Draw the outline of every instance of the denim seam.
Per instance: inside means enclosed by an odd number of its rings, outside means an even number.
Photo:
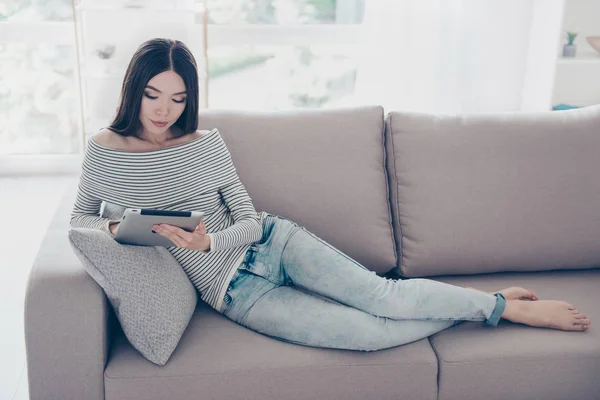
[[[302,285],[296,283],[292,281],[293,285],[300,288],[306,290],[304,293],[316,298],[315,294],[319,296],[324,297],[337,303],[345,306],[350,307],[355,309],[380,318],[386,318],[395,321],[410,321],[414,320],[421,321],[466,321],[479,322],[483,322],[487,319],[485,317],[465,318],[404,318],[395,318],[372,314],[345,303],[341,301],[319,293],[316,293],[312,290]]]
[[[296,229],[290,234],[285,243],[282,249],[281,254],[279,269],[286,275],[284,276],[289,276],[285,271],[285,269],[282,264],[283,262],[283,255],[287,246],[292,238],[293,237],[299,232],[302,230],[308,232],[305,228],[301,226],[297,226],[298,229]],[[285,285],[285,278],[284,281],[279,283],[273,282],[273,283],[281,285]]]
[[[327,298],[327,299],[337,303],[348,307],[354,308],[360,311],[363,311],[354,307],[332,298],[328,296],[317,293],[310,289],[304,286],[298,284],[292,281],[293,285],[294,286],[303,289],[303,293],[315,298],[319,299],[321,297]]]
[[[328,247],[332,250],[333,250],[340,255],[366,271],[373,272],[367,268],[345,254],[317,236],[311,232],[304,228],[302,228],[304,231]]]
[[[283,248],[282,255],[288,243],[292,236],[300,230],[304,228],[287,218],[276,214],[271,214],[273,218],[277,218],[288,221],[297,227],[288,238]],[[264,243],[254,244],[255,248],[252,255],[247,263],[247,267],[250,268],[250,264],[255,260],[256,254],[262,247],[266,246],[266,240],[268,240],[268,236]],[[267,276],[258,275],[276,285],[281,286],[285,285],[285,281],[283,282],[273,279],[272,274],[270,269],[267,269]],[[252,272],[251,269],[248,269],[249,272]],[[271,235],[272,231],[268,233]],[[279,267],[281,270],[281,263]]]
[[[270,289],[261,295],[246,311],[243,316],[239,319],[241,325],[246,326],[246,319],[249,313],[265,296],[267,294],[279,287],[275,287]]]

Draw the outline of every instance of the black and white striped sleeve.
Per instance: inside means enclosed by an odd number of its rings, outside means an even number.
[[[219,232],[210,233],[211,239],[211,252],[229,248],[241,246],[255,242],[261,239],[262,235],[262,225],[249,194],[240,179],[231,160],[231,157],[227,157],[227,166],[228,176],[225,184],[219,188],[219,192],[225,204],[229,210],[235,222],[233,225]]]
[[[95,196],[92,187],[92,183],[94,178],[90,176],[89,149],[85,155],[81,171],[76,199],[71,213],[70,226],[74,228],[82,227],[84,228],[99,229],[107,233],[112,236],[109,227],[110,222],[119,222],[119,220],[112,220],[108,218],[104,218],[100,217],[100,212],[102,200]]]

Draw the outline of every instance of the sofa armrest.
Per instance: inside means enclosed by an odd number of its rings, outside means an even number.
[[[42,243],[29,275],[26,289],[24,319],[26,351],[30,400],[71,399],[104,400],[104,371],[116,320],[111,307],[102,289],[86,272],[71,248],[68,239],[69,217],[74,197],[72,189],[61,202]]]

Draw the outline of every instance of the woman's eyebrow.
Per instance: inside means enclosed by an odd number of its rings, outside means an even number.
[[[149,88],[156,91],[160,93],[162,93],[161,91],[153,87],[154,86],[147,85],[146,88]],[[175,95],[186,94],[186,91],[182,91],[184,92],[179,92],[172,95]]]

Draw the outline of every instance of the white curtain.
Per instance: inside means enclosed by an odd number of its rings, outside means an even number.
[[[389,111],[396,110],[434,112],[479,112],[520,110],[528,65],[528,57],[535,0],[367,0],[355,93],[361,103],[381,104]]]

